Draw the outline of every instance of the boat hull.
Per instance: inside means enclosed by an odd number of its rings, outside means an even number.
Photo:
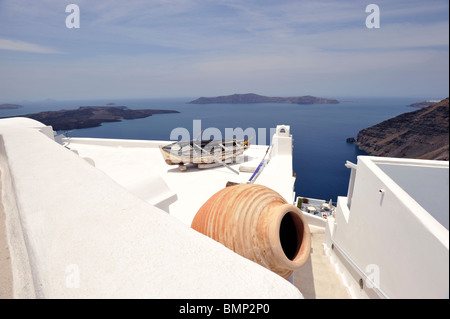
[[[217,159],[226,163],[235,161],[237,156],[242,155],[248,147],[248,141],[244,140],[216,141],[217,140],[201,140],[203,141],[176,142],[168,145],[160,146],[161,153],[165,161],[168,165],[204,164],[210,164],[217,163]]]

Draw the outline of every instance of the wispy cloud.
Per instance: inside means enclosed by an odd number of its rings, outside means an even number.
[[[29,1],[21,0],[0,0],[0,69],[0,89],[13,93],[10,82],[11,74],[23,83],[21,89],[46,91],[47,97],[55,87],[66,94],[63,85],[69,83],[81,94],[92,91],[96,94],[107,95],[114,91],[125,96],[153,94],[152,92],[182,95],[217,94],[240,91],[270,92],[279,95],[306,92],[313,93],[325,90],[330,93],[352,94],[371,91],[375,84],[380,92],[404,94],[411,92],[448,92],[448,0],[377,0],[381,13],[381,29],[369,30],[365,25],[367,3],[359,0],[161,0],[80,0],[72,1],[80,6],[81,28],[76,30],[65,28],[65,3],[58,0]],[[38,58],[26,60],[12,51],[43,53]],[[1,75],[9,72],[9,80]],[[70,54],[51,55],[65,52]]]
[[[64,52],[48,47],[32,43],[22,41],[3,38],[0,38],[0,50],[18,51],[25,52],[35,53],[48,54],[63,54]]]

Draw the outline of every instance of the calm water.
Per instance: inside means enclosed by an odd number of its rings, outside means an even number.
[[[416,110],[406,105],[428,98],[341,98],[341,104],[318,105],[262,104],[250,104],[244,105],[228,104],[191,105],[185,103],[197,97],[178,99],[146,99],[124,100],[71,101],[19,102],[25,107],[17,110],[0,110],[0,117],[17,115],[49,110],[72,109],[81,106],[101,106],[113,101],[117,105],[124,105],[131,109],[148,108],[178,110],[180,114],[170,114],[156,115],[145,119],[127,120],[116,123],[105,123],[101,127],[69,131],[69,137],[86,137],[169,140],[173,128],[184,127],[193,135],[193,120],[201,120],[202,129],[218,128],[225,137],[225,128],[254,128],[258,133],[258,128],[266,128],[266,136],[259,135],[251,141],[255,144],[265,140],[269,142],[269,130],[279,124],[291,125],[291,133],[294,138],[293,163],[297,178],[295,189],[298,196],[303,196],[336,201],[338,196],[346,196],[350,171],[344,165],[347,160],[356,163],[356,157],[364,153],[352,144],[345,141],[349,137],[355,137],[360,130],[400,114]]]

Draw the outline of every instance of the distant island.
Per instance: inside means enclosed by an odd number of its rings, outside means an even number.
[[[155,114],[174,113],[179,113],[178,111],[170,110],[163,110],[145,109],[131,110],[124,106],[86,106],[71,110],[48,111],[31,114],[21,115],[23,117],[34,119],[41,122],[46,125],[51,125],[55,131],[88,128],[100,126],[104,122],[118,122],[124,119],[134,119],[145,118]]]
[[[424,101],[411,104],[409,106],[413,107],[417,107],[421,108],[430,106],[439,102],[441,101],[437,100],[426,100],[428,101]]]
[[[23,107],[22,105],[10,104],[0,104],[0,110],[3,109],[18,109]]]
[[[334,99],[323,98],[311,96],[281,97],[271,97],[259,95],[252,93],[246,94],[235,94],[226,96],[210,97],[202,97],[187,103],[190,104],[211,104],[215,103],[238,104],[265,103],[278,103],[301,104],[337,104],[340,102],[338,100]]]
[[[398,116],[362,130],[358,134],[355,143],[361,149],[372,155],[379,156],[439,160],[449,161],[449,98],[446,99],[427,107],[415,111],[402,114]],[[350,142],[351,138],[346,140]]]

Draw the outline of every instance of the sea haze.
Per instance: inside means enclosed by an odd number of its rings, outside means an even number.
[[[26,102],[17,103],[25,107],[15,110],[0,110],[0,117],[18,115],[50,110],[71,109],[81,106],[103,106],[112,102],[118,106],[126,106],[131,109],[140,109],[149,108],[178,110],[179,114],[160,114],[143,119],[129,120],[113,123],[104,123],[101,127],[73,130],[67,133],[70,137],[85,137],[135,139],[169,140],[173,128],[184,127],[193,135],[193,120],[201,120],[202,129],[214,127],[219,129],[225,137],[225,128],[254,128],[258,133],[258,128],[266,128],[267,134],[265,140],[269,143],[269,130],[280,124],[290,125],[294,140],[293,165],[297,178],[295,189],[297,196],[301,196],[336,201],[338,196],[346,196],[350,170],[344,166],[347,160],[356,163],[356,156],[366,154],[353,144],[345,142],[348,137],[355,137],[360,130],[403,113],[416,110],[408,105],[428,98],[340,98],[341,104],[305,105],[270,103],[252,104],[209,104],[199,105],[186,103],[197,97],[182,99],[146,99]],[[265,139],[259,136],[251,140],[253,144]]]

